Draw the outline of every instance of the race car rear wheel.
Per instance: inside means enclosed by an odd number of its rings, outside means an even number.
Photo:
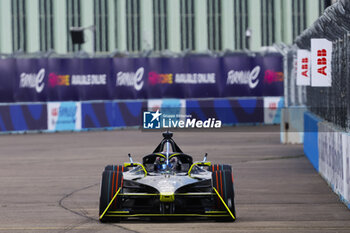
[[[234,197],[234,191],[233,174],[231,171],[227,170],[217,170],[212,173],[212,180],[213,186],[217,191],[235,218],[236,218],[235,208]],[[215,207],[219,210],[227,210],[227,209],[218,196],[215,201]],[[233,216],[227,216],[229,217],[217,218],[217,220],[222,221],[232,221],[236,220],[231,217]]]
[[[99,212],[99,216],[100,216],[104,213],[106,209],[118,190],[118,189],[122,187],[123,181],[123,174],[122,172],[118,172],[111,170],[107,170],[102,173],[101,189],[100,194]],[[116,209],[120,206],[120,204],[118,196],[114,199],[114,200],[112,204],[110,205],[109,210]],[[113,217],[113,218],[107,216],[103,216],[100,220],[102,222],[107,222],[112,220],[117,222],[120,221],[120,218]]]
[[[128,168],[123,166],[124,165],[107,165],[104,170],[107,171],[107,170],[119,172],[123,172],[128,171]]]

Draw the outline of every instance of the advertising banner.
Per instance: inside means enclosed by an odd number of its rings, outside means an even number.
[[[263,81],[262,70],[261,66],[255,64],[254,57],[242,53],[240,54],[235,54],[228,56],[222,57],[223,71],[223,75],[221,80],[222,90],[222,96],[226,97],[233,96],[262,96]]]
[[[311,39],[311,86],[320,87],[329,87],[332,85],[331,70],[332,48],[332,42],[325,39]]]
[[[51,58],[53,59],[48,59],[49,73],[48,71],[47,85],[48,101],[78,101],[79,99],[78,87],[71,85],[71,75],[79,70],[81,65],[79,59]]]
[[[113,99],[147,99],[147,83],[148,67],[146,62],[146,58],[113,58],[112,72],[111,77],[111,83],[109,84],[110,96]]]
[[[1,85],[0,101],[6,102],[16,101],[20,102],[73,101],[98,100],[131,99],[188,98],[242,97],[279,96],[283,96],[283,58],[280,54],[250,55],[238,53],[219,57],[204,55],[194,55],[183,57],[164,57],[132,58],[128,57],[106,58],[34,58],[0,59],[0,81]]]
[[[344,193],[343,195],[349,206],[350,204],[350,135],[345,133],[341,136],[343,136],[343,161],[344,179]]]
[[[16,59],[16,72],[14,78],[14,100],[18,102],[26,101],[30,100],[34,102],[37,101],[46,101],[47,97],[46,93],[47,69],[48,71],[47,63],[47,59],[21,58]]]
[[[81,109],[81,102],[49,102],[47,105],[47,113],[48,115],[47,120],[48,130],[53,131],[78,130],[82,129],[82,122],[81,118],[82,114]]]
[[[112,67],[112,60],[109,58],[100,58],[96,59],[89,58],[85,59],[80,59],[80,64],[81,69],[74,72],[72,72],[71,81],[70,85],[78,87],[80,100],[104,100],[111,99],[108,89],[108,86],[112,86],[112,79],[111,75]]]
[[[221,120],[222,124],[226,125],[230,125],[240,123],[261,123],[264,121],[263,100],[260,98],[242,98],[238,99],[232,99],[200,100],[186,100],[186,114],[198,119],[205,120],[210,118],[212,119]]]
[[[283,107],[284,103],[284,101],[283,97],[264,97],[264,123],[267,124],[279,124],[281,121],[281,111]]]
[[[186,118],[186,100],[184,99],[150,99],[152,100],[148,100],[148,111],[153,112],[160,111],[163,115],[163,117],[177,120],[178,119],[185,120]]]
[[[260,66],[261,70],[258,77],[263,83],[262,92],[260,96],[283,96],[284,91],[283,88],[284,73],[283,72],[283,58],[280,54],[274,53],[262,55],[257,55],[255,58],[255,62],[256,66]]]
[[[319,126],[318,148],[319,146],[319,171],[325,179],[329,182],[336,193],[343,195],[344,193],[344,184],[343,179],[344,175],[343,170],[343,154],[342,137],[343,133],[336,131],[326,123],[320,121]]]
[[[10,58],[8,59],[0,59],[0,102],[13,102],[14,100],[14,92],[13,88],[14,86],[14,82],[13,84],[16,74],[16,60],[14,59]]]
[[[46,104],[30,104],[24,105],[14,104],[12,105],[4,105],[0,106],[0,131],[18,131],[39,130],[47,130],[47,111]]]
[[[187,84],[190,92],[188,97],[193,98],[218,97],[220,96],[220,78],[222,77],[221,70],[221,62],[220,58],[211,57],[207,56],[195,56],[191,57],[188,57],[187,63],[189,67],[188,72],[189,73],[177,74],[176,83],[180,83]]]
[[[86,102],[82,103],[82,128],[96,128],[113,127],[114,125],[114,111],[113,106],[114,106],[112,101],[103,101],[105,102],[92,103]]]
[[[114,119],[114,126],[117,127],[140,126],[142,125],[142,115],[144,110],[147,109],[147,102],[145,101],[125,101],[123,102],[114,102],[113,105],[114,103],[113,109],[115,118]]]
[[[192,94],[189,92],[190,86],[190,82],[186,83],[186,78],[180,78],[183,77],[187,77],[188,71],[188,66],[186,58],[148,58],[149,69],[147,74],[148,92],[148,98],[152,99],[155,98],[183,98],[188,97]]]
[[[319,147],[320,149],[319,140],[319,130],[318,126],[321,119],[317,117],[311,113],[307,111],[305,111],[304,116],[304,152],[307,157],[318,173],[319,171]],[[322,143],[324,140],[323,138]]]
[[[57,100],[61,101],[80,100],[109,99],[109,94],[107,86],[107,82],[110,80],[111,62],[109,58],[89,59],[79,59],[75,58],[73,59],[53,58],[48,60],[49,71],[47,85],[48,99],[52,101]]]
[[[311,60],[310,51],[306,50],[298,50],[297,53],[297,77],[296,84],[299,86],[310,86],[311,80],[311,75],[310,71],[311,65]]]

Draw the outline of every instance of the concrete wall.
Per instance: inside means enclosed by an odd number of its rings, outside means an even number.
[[[292,107],[284,108],[282,109],[281,122],[281,126],[280,124],[281,130],[281,142],[285,144],[299,144],[303,143],[304,135],[304,113],[306,109],[305,106],[300,106],[296,107]]]

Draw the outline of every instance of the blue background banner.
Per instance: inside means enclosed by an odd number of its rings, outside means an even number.
[[[214,118],[218,120],[221,120],[224,125],[231,125],[241,123],[264,123],[264,117],[263,98],[243,98],[241,99],[225,99],[203,100],[186,100],[186,114],[198,119],[205,120],[209,118]]]
[[[127,101],[119,102],[105,101],[107,102],[102,102],[82,103],[82,128],[86,129],[93,128],[100,128],[119,127],[142,126],[142,112],[147,109],[147,101]]]
[[[82,103],[82,128],[98,128],[113,127],[114,123],[113,102],[109,101],[107,101],[103,103]]]
[[[47,130],[47,104],[37,104],[19,105],[17,104],[15,105],[0,106],[0,131],[17,131],[40,130]]]

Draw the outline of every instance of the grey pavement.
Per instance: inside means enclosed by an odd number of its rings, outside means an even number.
[[[116,224],[102,224],[97,221],[98,215],[99,184],[104,166],[108,164],[121,164],[127,160],[127,154],[131,153],[135,160],[140,161],[143,155],[152,151],[161,139],[160,133],[154,132],[149,133],[133,130],[100,131],[77,133],[32,134],[18,135],[0,135],[0,232],[12,233],[43,232],[57,233],[68,232],[76,233],[103,232],[187,232],[271,232],[275,233],[304,232],[350,232],[350,211],[342,204],[305,157],[301,145],[280,145],[278,127],[268,127],[260,126],[237,128],[233,131],[221,132],[176,132],[174,138],[184,152],[193,155],[195,160],[201,160],[205,152],[209,153],[208,160],[218,163],[232,164],[234,172],[236,199],[237,222],[227,223],[189,219],[185,222],[148,222],[144,220],[128,221]]]

